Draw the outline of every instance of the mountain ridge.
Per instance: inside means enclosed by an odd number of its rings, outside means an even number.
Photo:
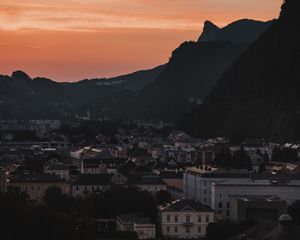
[[[203,105],[195,109],[184,117],[179,122],[178,126],[193,135],[205,138],[216,136],[225,136],[261,137],[277,140],[300,140],[300,110],[299,106],[300,98],[300,61],[299,57],[300,53],[300,20],[298,14],[300,11],[300,2],[293,0],[286,0],[282,6],[282,10],[279,19],[264,33],[253,43],[249,47],[230,67],[223,75]]]

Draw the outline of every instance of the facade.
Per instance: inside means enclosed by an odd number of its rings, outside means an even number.
[[[163,181],[167,184],[168,187],[176,189],[181,191],[182,193],[183,189],[183,171],[179,171],[175,170],[177,171],[164,171],[160,172],[159,176],[161,177]]]
[[[160,207],[160,225],[162,233],[165,237],[174,238],[180,238],[184,239],[195,238],[204,238],[206,234],[207,225],[214,222],[214,212],[209,206],[200,204],[192,200],[181,199],[171,203],[166,206]]]
[[[126,159],[112,158],[104,159],[99,158],[95,159],[82,159],[81,162],[81,173],[84,174],[102,174],[107,172],[109,168],[110,169],[115,169],[122,165],[122,164],[126,162]]]
[[[131,186],[135,186],[138,187],[139,190],[144,191],[148,191],[152,193],[154,193],[168,189],[166,184],[158,175],[152,174],[134,174],[136,175],[132,175],[129,177]]]
[[[70,176],[70,167],[66,165],[60,164],[52,164],[48,166],[44,169],[44,171],[45,173],[54,175],[58,176],[62,179],[69,180]]]
[[[218,169],[213,167],[207,166],[202,166],[198,167],[193,167],[187,169],[183,176],[183,190],[185,198],[194,200],[210,206],[211,204],[211,193],[212,183],[228,179],[233,179],[238,182],[249,178],[248,170],[234,170]]]
[[[276,196],[232,196],[229,201],[230,205],[230,222],[239,222],[243,221],[247,219],[253,219],[257,221],[270,221],[277,222],[280,216],[287,211],[287,203]]]
[[[72,196],[77,197],[84,197],[90,194],[98,192],[102,192],[107,190],[110,189],[112,183],[111,181],[112,175],[108,174],[83,174],[79,176],[79,178],[72,184],[71,188],[71,192]]]
[[[69,186],[65,183],[66,182],[57,176],[48,174],[23,174],[18,176],[17,176],[9,180],[9,186],[19,188],[21,192],[26,192],[29,197],[32,200],[40,201],[43,197],[46,190],[51,187],[57,187],[61,189],[63,193],[68,194],[69,192]]]
[[[220,218],[229,218],[230,212],[230,196],[240,195],[253,196],[253,195],[260,196],[277,196],[283,200],[287,202],[287,204],[291,204],[296,200],[300,199],[300,180],[282,180],[260,179],[243,179],[243,180],[232,179],[230,180],[225,180],[213,183],[211,191],[211,208],[218,214]]]
[[[122,215],[117,216],[117,222],[116,220],[117,227],[117,231],[132,232],[136,232],[138,237],[138,239],[155,239],[156,231],[155,224],[152,224],[149,218],[144,216],[142,213],[136,212],[138,213],[134,213]]]

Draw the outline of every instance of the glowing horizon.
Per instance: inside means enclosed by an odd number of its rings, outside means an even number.
[[[209,20],[221,27],[241,18],[246,18],[266,21],[278,17],[282,0],[267,0],[263,1],[255,0],[245,2],[238,0],[88,0],[52,0],[50,4],[48,0],[2,0],[0,4],[0,50],[1,54],[0,67],[0,74],[8,74],[16,70],[23,70],[34,77],[39,76],[47,77],[57,81],[76,81],[81,79],[97,77],[110,77],[157,66],[166,62],[175,48],[182,42],[197,39],[201,33],[204,21]]]

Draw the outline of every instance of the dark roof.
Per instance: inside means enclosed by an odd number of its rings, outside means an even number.
[[[166,184],[159,176],[154,174],[149,174],[149,173],[147,174],[133,174],[128,176],[128,178],[131,184],[140,185],[164,185]]]
[[[136,213],[131,213],[122,215],[118,215],[117,218],[123,222],[129,223],[144,224],[151,224],[151,221],[149,217],[145,217],[143,213],[139,212],[134,212]]]
[[[167,171],[163,171],[165,172],[161,172],[159,176],[163,179],[183,179],[183,174],[182,170],[181,172]]]
[[[110,179],[111,179],[113,175],[109,174],[80,174],[78,178],[73,184],[74,185],[90,185],[88,186],[95,185],[106,185],[110,184]]]
[[[213,211],[209,206],[198,203],[192,200],[185,199],[182,199],[175,201],[161,208],[162,211],[177,211],[175,212],[180,211],[187,209],[202,212],[211,212]]]
[[[32,182],[64,182],[64,180],[55,175],[49,174],[21,174],[23,175],[18,175],[9,180],[13,183]]]
[[[60,164],[51,164],[53,165],[49,165],[47,168],[46,166],[46,170],[69,170],[70,167],[66,165]]]
[[[120,165],[124,164],[127,160],[128,159],[120,158],[109,158],[105,159],[97,158],[92,158],[90,159],[83,159],[83,164],[86,166],[92,166],[102,164],[113,164]]]

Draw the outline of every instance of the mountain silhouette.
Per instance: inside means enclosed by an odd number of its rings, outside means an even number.
[[[237,57],[247,48],[249,44],[265,30],[270,27],[272,22],[262,22],[251,20],[241,20],[231,24],[221,29],[209,21],[205,21],[203,32],[198,42],[185,42],[174,51],[170,59],[163,72],[151,83],[143,89],[133,102],[128,105],[125,109],[131,109],[124,114],[132,112],[132,117],[140,119],[152,119],[170,121],[175,121],[190,110],[203,101],[210,92],[217,81],[234,60]]]
[[[262,137],[277,140],[300,140],[300,134],[300,25],[300,1],[296,0],[286,0],[282,6],[282,10],[279,19],[248,48],[231,66],[224,74],[205,102],[181,119],[178,126],[192,134],[200,137],[227,136]]]

